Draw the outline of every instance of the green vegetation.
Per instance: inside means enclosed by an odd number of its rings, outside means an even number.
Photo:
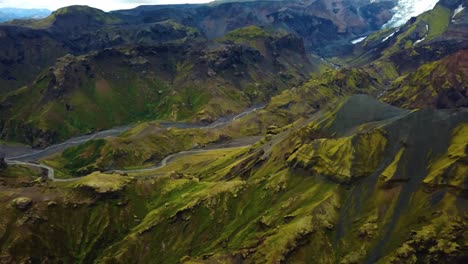
[[[258,38],[263,38],[272,35],[263,29],[257,26],[249,26],[243,28],[234,30],[228,33],[227,35],[223,38],[227,40],[238,41],[252,40]]]
[[[284,66],[291,66],[286,74],[276,75],[270,59],[258,61],[256,51],[243,52],[239,46],[222,46],[207,50],[203,55],[196,53],[185,56],[185,52],[191,52],[182,43],[180,48],[173,49],[168,53],[159,53],[164,47],[154,47],[154,52],[147,53],[138,48],[127,48],[111,49],[83,56],[74,56],[68,55],[58,60],[54,67],[40,75],[32,86],[24,87],[8,94],[4,97],[3,102],[12,106],[0,114],[1,121],[6,124],[1,136],[8,140],[23,142],[36,146],[44,146],[53,142],[62,141],[72,136],[140,121],[153,120],[207,122],[212,122],[219,117],[239,112],[250,104],[265,101],[272,96],[304,79],[304,72],[308,72],[311,67],[310,63],[298,54],[291,56],[290,51],[283,59]],[[305,63],[290,65],[293,60]],[[240,81],[239,74],[244,76]]]
[[[171,19],[158,22],[138,33],[141,42],[151,38],[150,30],[175,32],[181,36],[162,45],[122,46],[80,56],[68,55],[59,59],[53,67],[40,74],[33,83],[1,96],[0,123],[2,138],[43,146],[76,135],[139,121],[120,136],[94,140],[67,149],[41,161],[54,169],[56,181],[47,180],[45,171],[12,164],[0,172],[0,262],[103,263],[306,263],[312,260],[318,263],[462,263],[467,257],[467,246],[468,114],[466,99],[467,52],[443,50],[445,34],[451,29],[449,9],[439,4],[434,11],[427,12],[401,28],[384,30],[369,36],[350,58],[333,59],[355,66],[332,70],[307,60],[303,43],[297,37],[253,26],[237,29],[214,42],[191,43],[187,36],[196,38],[200,32]],[[233,115],[257,102],[268,102],[265,108],[216,128],[162,128],[160,120],[210,123],[220,116]],[[84,13],[97,18],[92,23],[112,24],[119,22],[83,7],[56,11],[56,16]],[[210,27],[210,21],[202,21],[203,26]],[[394,37],[381,41],[394,32]]]
[[[119,18],[111,14],[102,11],[98,9],[92,8],[88,6],[80,6],[76,5],[74,6],[70,6],[61,8],[56,11],[51,15],[57,17],[70,15],[71,16],[81,16],[83,15],[88,17],[94,21],[99,23],[106,24],[115,24],[121,22]]]
[[[235,263],[239,258],[248,263],[303,262],[313,257],[322,263],[378,262],[423,260],[428,262],[447,259],[456,263],[463,255],[461,246],[467,241],[463,232],[466,222],[458,191],[446,192],[446,182],[432,179],[441,179],[440,171],[459,163],[460,169],[450,171],[450,183],[460,188],[466,173],[463,162],[466,157],[463,144],[468,136],[465,126],[460,124],[468,121],[466,111],[455,113],[428,111],[404,111],[378,102],[368,96],[360,95],[317,112],[307,121],[298,121],[284,128],[270,129],[270,134],[256,144],[246,147],[214,150],[176,158],[159,170],[134,173],[128,176],[95,172],[70,183],[47,183],[52,189],[39,184],[21,195],[32,202],[24,213],[8,205],[15,197],[6,192],[0,197],[9,203],[0,205],[0,235],[10,246],[0,248],[2,255],[12,255],[21,260],[31,255],[41,257],[45,251],[51,260],[77,262],[95,261],[108,263],[145,262],[167,263],[178,262],[188,263],[213,262]],[[131,145],[152,134],[165,135],[166,146],[187,136],[192,143],[200,130],[163,130],[156,125],[143,124],[126,133],[119,139],[107,140],[105,145],[125,140]],[[62,156],[73,158],[82,153],[91,154],[101,140],[67,150]],[[15,222],[18,217],[26,213],[37,216],[35,221]],[[357,121],[350,124],[346,115],[355,116]],[[10,190],[15,188],[13,183],[4,187]],[[246,117],[241,123],[253,121]],[[28,232],[15,232],[20,228]]]
[[[111,175],[103,174],[95,172],[87,176],[81,178],[77,181],[69,185],[75,189],[82,189],[86,190],[89,189],[98,194],[106,194],[118,192],[123,190],[127,183],[129,183],[129,179],[116,175]]]
[[[454,129],[452,140],[446,154],[433,162],[428,169],[429,173],[423,182],[434,185],[447,185],[463,189],[465,189],[464,185],[468,178],[468,164],[465,162],[468,158],[468,154],[466,151],[468,144],[466,144],[466,140],[468,137],[468,124],[461,124],[460,126]]]
[[[359,134],[355,136],[336,139],[324,139],[316,140],[311,144],[305,145],[300,148],[288,159],[293,167],[297,167],[306,168],[316,174],[327,176],[341,182],[349,182],[355,178],[368,176],[374,172],[382,161],[387,139],[378,131],[370,134]]]
[[[45,163],[55,168],[59,171],[59,177],[82,176],[97,170],[104,171],[114,169],[133,168],[145,166],[154,165],[170,154],[185,150],[189,150],[195,147],[219,140],[221,133],[220,131],[214,131],[194,129],[163,129],[154,123],[144,123],[128,131],[120,137],[103,140],[94,140],[78,146],[69,148],[59,155],[44,160]]]
[[[42,170],[37,168],[32,168],[23,166],[15,165],[11,165],[6,168],[7,169],[1,170],[0,171],[0,178],[11,179],[16,179],[33,180],[39,177],[43,174]]]
[[[9,23],[16,25],[18,25],[35,29],[45,29],[50,27],[59,21],[58,23],[70,23],[66,19],[70,17],[81,17],[86,18],[85,22],[90,24],[94,23],[103,24],[116,24],[122,22],[118,17],[100,10],[86,6],[79,6],[70,6],[61,8],[55,11],[49,16],[45,18],[41,19],[15,20]],[[69,25],[72,26],[77,26],[75,25]]]
[[[387,93],[382,97],[383,101],[407,108],[422,108],[426,107],[445,108],[461,107],[467,105],[466,99],[462,96],[465,85],[468,82],[467,75],[468,68],[464,62],[468,57],[467,51],[461,51],[440,60],[430,63],[424,64],[413,73],[401,77],[393,82]]]
[[[441,35],[446,31],[451,20],[452,12],[450,9],[439,4],[429,13],[424,14],[419,18],[423,21],[429,26],[429,30],[427,38],[428,41]]]
[[[269,53],[273,51],[271,46],[269,46],[274,40],[283,38],[288,37],[288,33],[284,31],[269,31],[264,29],[257,26],[249,26],[240,28],[227,33],[228,34],[217,40],[220,42],[230,42],[238,44],[246,44],[257,49],[265,56],[270,56]]]
[[[253,47],[255,47],[262,52],[266,53],[266,49],[264,45],[265,39],[273,37],[274,35],[279,36],[279,33],[271,33],[257,26],[250,26],[238,29],[237,29],[227,33],[224,37],[218,41],[224,42],[228,41],[240,44],[247,44]]]

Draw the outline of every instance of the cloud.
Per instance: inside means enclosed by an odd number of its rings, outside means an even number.
[[[66,6],[75,5],[86,5],[101,9],[107,11],[121,9],[126,9],[133,8],[140,5],[159,4],[172,4],[195,3],[203,3],[210,2],[210,0],[132,0],[64,0],[39,0],[0,0],[0,7],[30,8],[46,8],[51,10],[55,10],[62,7]]]

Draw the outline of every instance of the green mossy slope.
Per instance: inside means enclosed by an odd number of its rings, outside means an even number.
[[[463,50],[435,62],[425,64],[412,73],[402,77],[394,81],[386,93],[382,96],[383,101],[406,108],[423,108],[427,107],[438,108],[455,108],[468,106],[468,97],[465,90],[468,82],[468,50]]]
[[[169,154],[202,146],[210,143],[226,141],[232,139],[265,134],[271,125],[285,130],[294,122],[300,123],[309,118],[309,116],[322,108],[327,109],[327,105],[333,105],[329,102],[338,100],[354,93],[373,93],[380,84],[363,71],[345,69],[337,71],[327,71],[318,77],[311,79],[299,87],[284,91],[280,95],[274,96],[265,109],[230,123],[226,126],[215,129],[201,129],[182,130],[174,129],[166,130],[161,128],[155,123],[142,123],[119,137],[90,142],[84,145],[72,148],[57,156],[47,159],[47,163],[62,172],[62,176],[71,175],[79,176],[84,175],[94,170],[104,171],[109,170],[153,165]],[[344,116],[339,118],[344,125],[350,120],[358,121],[357,117],[366,118],[360,122],[369,121],[376,121],[405,111],[383,105],[379,108],[380,106],[372,100],[367,108],[362,108],[352,116]],[[356,109],[345,109],[343,113],[351,113]],[[361,101],[364,106],[369,100]],[[340,116],[340,113],[332,113]],[[359,96],[354,100],[359,100]],[[374,111],[378,108],[379,112]]]
[[[0,240],[2,260],[23,261],[47,258],[51,261],[114,263],[138,262],[143,263],[279,263],[302,263],[312,259],[320,263],[406,263],[447,261],[454,263],[461,261],[466,254],[466,186],[465,164],[468,114],[465,110],[453,111],[422,110],[410,112],[379,103],[368,96],[358,95],[329,110],[322,109],[305,122],[297,122],[285,130],[267,136],[256,144],[246,147],[210,151],[177,158],[164,168],[125,176],[95,173],[72,183],[37,183],[22,192],[22,196],[32,198],[33,206],[22,213],[8,204],[15,198],[15,185],[5,185],[1,197],[5,202],[0,207]],[[336,113],[363,114],[367,111],[345,111],[361,107],[377,114],[358,118],[359,122],[350,125]],[[132,131],[129,137],[146,130]]]
[[[2,138],[26,143],[36,146],[44,146],[53,142],[62,141],[72,136],[143,120],[155,120],[211,122],[218,117],[236,113],[254,103],[263,102],[290,86],[301,82],[313,68],[309,60],[303,57],[301,51],[295,51],[286,44],[274,46],[279,57],[264,56],[257,50],[248,46],[227,44],[209,48],[199,43],[195,47],[185,44],[171,44],[148,47],[138,47],[114,48],[78,57],[68,55],[58,60],[55,66],[40,75],[31,86],[24,87],[5,96],[2,101],[4,108],[0,114],[2,133]],[[297,45],[304,45],[296,38]]]

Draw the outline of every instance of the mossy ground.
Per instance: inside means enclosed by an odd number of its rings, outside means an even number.
[[[311,114],[330,105],[330,101],[354,93],[371,93],[375,92],[376,81],[369,78],[368,74],[359,70],[342,70],[338,71],[327,71],[319,77],[314,78],[297,88],[285,91],[279,95],[272,98],[265,110],[260,110],[254,114],[234,121],[226,126],[215,129],[161,129],[156,122],[144,122],[119,137],[102,140],[92,141],[77,147],[73,147],[61,154],[45,160],[47,164],[56,168],[60,177],[81,176],[96,170],[106,171],[107,170],[127,168],[135,168],[154,165],[170,154],[203,146],[211,143],[230,139],[263,134],[267,133],[267,128],[272,125],[285,128],[294,122],[301,122],[308,119]]]
[[[466,139],[465,127],[457,125],[468,117],[463,111],[454,116],[444,112],[418,111],[379,115],[390,109],[373,102],[364,103],[376,109],[374,115],[359,119],[363,123],[342,125],[335,123],[347,121],[339,115],[341,109],[350,115],[366,111],[349,112],[345,109],[362,106],[364,101],[372,98],[360,96],[356,99],[337,104],[339,109],[321,110],[306,121],[299,121],[264,137],[260,142],[247,147],[213,150],[177,158],[161,169],[142,173],[133,173],[128,176],[94,173],[71,183],[37,183],[21,195],[33,199],[33,206],[24,213],[6,205],[15,197],[15,185],[10,183],[4,187],[0,209],[4,217],[0,221],[1,255],[19,261],[27,259],[31,256],[46,257],[52,261],[116,263],[140,262],[171,263],[184,262],[188,263],[213,262],[235,263],[240,260],[246,263],[304,262],[313,258],[320,263],[337,263],[411,261],[416,260],[433,261],[446,258],[457,262],[463,254],[463,248],[466,238],[461,231],[466,225],[463,214],[466,203],[457,180],[450,183],[431,181],[429,185],[425,180],[432,170],[409,174],[412,168],[406,165],[417,150],[426,144],[426,140],[402,142],[407,133],[412,134],[419,129],[440,129],[446,143],[432,145],[433,153],[412,166],[429,166],[434,157],[459,157],[459,141]],[[316,150],[323,159],[333,152],[335,164],[329,166],[310,158]],[[126,136],[131,137],[145,133],[147,126],[129,131]],[[300,155],[309,166],[298,166],[289,160]],[[334,151],[335,145],[327,142],[345,141],[340,151]],[[354,178],[344,184],[339,175]],[[430,142],[433,133],[426,136]]]

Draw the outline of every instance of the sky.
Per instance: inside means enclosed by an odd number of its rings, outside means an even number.
[[[86,5],[101,9],[105,11],[133,8],[140,5],[173,4],[196,3],[203,3],[212,2],[209,0],[0,0],[0,8],[4,7],[25,8],[45,8],[53,11],[57,9],[65,6],[76,5]]]

